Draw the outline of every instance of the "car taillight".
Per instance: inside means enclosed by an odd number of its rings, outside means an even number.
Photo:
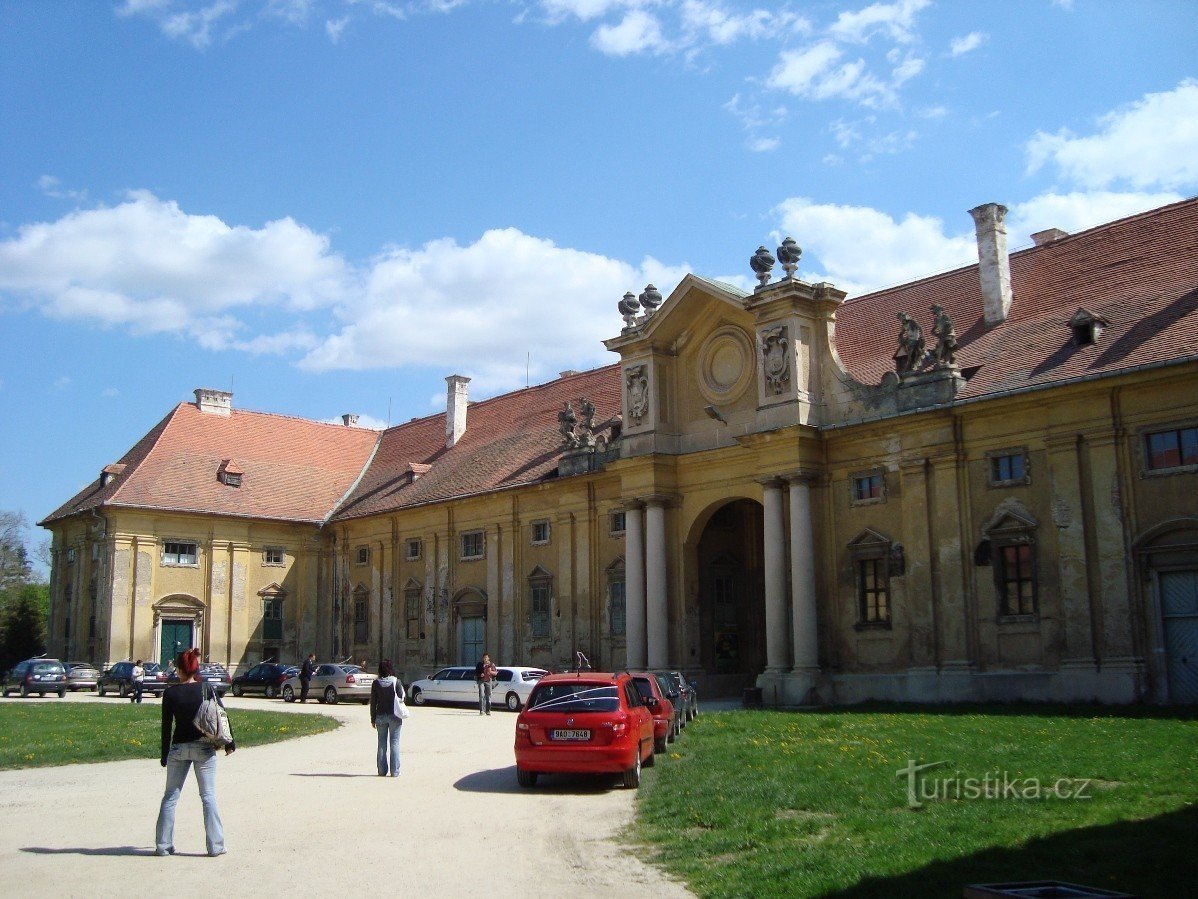
[[[531,743],[531,734],[529,726],[527,723],[518,722],[516,726],[516,732],[515,736],[517,741],[525,741]]]
[[[528,732],[529,730],[529,724],[522,722],[518,722],[516,726],[517,731]]]
[[[624,735],[628,730],[628,724],[626,719],[617,719],[617,720],[604,723],[604,726],[610,728],[612,731],[614,736],[619,737]]]
[[[355,684],[356,682],[355,676],[353,674],[349,674],[346,678],[346,684]]]

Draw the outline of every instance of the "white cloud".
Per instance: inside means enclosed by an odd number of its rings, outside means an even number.
[[[76,201],[85,201],[88,195],[86,190],[75,190],[64,188],[59,178],[45,173],[37,181],[36,186],[47,196],[57,199],[66,199]]]
[[[877,34],[881,34],[898,43],[907,43],[915,40],[914,27],[916,14],[930,4],[930,0],[900,0],[894,3],[875,3],[857,12],[841,12],[829,31],[836,40],[854,43],[864,43]]]
[[[754,152],[769,152],[777,149],[781,144],[781,139],[774,137],[758,137],[749,139],[748,148]]]
[[[299,311],[328,305],[344,297],[352,274],[342,259],[329,251],[328,240],[287,218],[256,228],[227,225],[217,217],[184,213],[174,202],[163,201],[141,190],[120,205],[73,212],[56,221],[22,226],[14,238],[0,242],[0,288],[54,317],[87,319],[107,325],[125,325],[135,332],[176,332],[193,334],[204,346],[224,346],[240,327],[230,310],[275,305]]]
[[[953,57],[958,57],[966,54],[978,48],[985,41],[986,37],[983,33],[974,31],[962,37],[952,38],[950,45],[950,55]]]
[[[632,10],[627,13],[618,25],[603,25],[596,29],[591,38],[592,45],[602,53],[614,56],[623,56],[644,52],[660,52],[668,49],[668,45],[663,38],[660,23],[654,16],[641,10]]]
[[[335,44],[339,43],[343,32],[349,21],[349,15],[336,20],[326,20],[325,24],[326,32],[331,42]]]
[[[172,12],[161,17],[159,24],[163,33],[170,37],[185,40],[197,49],[203,49],[211,44],[214,27],[225,17],[237,10],[237,0],[218,0],[194,12]],[[158,12],[157,8],[152,8],[150,12]]]
[[[120,396],[120,390],[116,388],[110,387],[104,389],[101,394],[102,397],[107,398],[115,398]]]
[[[760,134],[762,130],[773,127],[786,118],[786,108],[778,108],[764,113],[760,106],[754,103],[744,103],[739,92],[721,107],[740,120],[743,127],[747,134],[746,145],[752,152],[767,152],[778,148],[782,142],[777,136]]]
[[[822,267],[821,272],[802,275],[807,280],[828,280],[854,295],[909,281],[976,261],[976,244],[971,225],[961,234],[946,233],[943,223],[938,218],[909,214],[898,220],[886,213],[867,207],[816,203],[806,198],[798,197],[785,200],[774,211],[780,233],[794,236],[807,254],[805,262],[814,256]]]
[[[863,59],[842,63],[843,51],[831,41],[823,41],[805,49],[783,51],[766,81],[767,87],[787,91],[799,97],[815,100],[844,99],[870,106],[891,105],[894,101],[894,93],[891,87],[869,72]]]
[[[267,0],[265,11],[266,15],[276,17],[296,26],[304,26],[314,11],[315,0]]]
[[[533,378],[541,378],[565,368],[610,361],[600,339],[617,334],[621,325],[615,305],[626,290],[638,292],[651,281],[667,296],[688,269],[645,259],[638,268],[606,256],[565,248],[510,228],[486,231],[475,243],[463,246],[450,239],[434,240],[417,249],[392,249],[375,261],[362,299],[339,310],[345,325],[304,358],[300,365],[312,370],[351,369],[453,364],[470,366],[464,373],[480,379],[482,391],[510,388],[524,384],[526,353],[531,353]],[[570,315],[553,314],[568,297]]]
[[[806,33],[811,27],[809,22],[788,10],[755,9],[743,14],[729,11],[719,3],[706,0],[684,0],[681,7],[682,29],[693,39],[705,38],[713,45],[728,45],[744,38],[758,40],[783,32]]]
[[[573,17],[585,22],[604,16],[613,10],[622,8],[628,5],[622,0],[542,0],[542,5],[551,23],[557,23],[568,17]]]
[[[1029,170],[1034,172],[1051,160],[1064,176],[1086,188],[1104,188],[1122,182],[1136,189],[1164,188],[1168,189],[1191,188],[1198,183],[1198,80],[1186,79],[1171,91],[1146,95],[1140,100],[1099,118],[1100,131],[1090,136],[1076,136],[1067,130],[1052,134],[1037,132],[1027,145]]]
[[[53,383],[52,388],[57,391],[65,390],[73,384],[73,380],[71,377],[63,375],[56,379]]]
[[[1011,247],[1030,245],[1032,233],[1054,227],[1072,233],[1162,206],[1182,199],[1182,195],[1166,192],[1152,193],[1092,191],[1065,194],[1047,193],[1024,202],[1011,205],[1006,221]]]
[[[384,420],[362,413],[348,413],[358,415],[357,422],[349,427],[355,427],[376,430],[383,430],[390,425]],[[319,419],[325,423],[345,426],[341,415],[329,418]]]

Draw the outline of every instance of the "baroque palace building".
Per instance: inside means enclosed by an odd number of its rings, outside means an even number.
[[[697,677],[709,695],[758,684],[769,703],[999,699],[1197,702],[1198,674],[1198,200],[1188,200],[1072,235],[1054,229],[1034,235],[1034,246],[1008,254],[1002,205],[974,208],[980,263],[860,297],[794,277],[800,250],[791,240],[751,258],[760,285],[752,293],[689,274],[665,300],[652,286],[619,304],[625,327],[604,343],[619,361],[471,404],[466,376],[448,377],[446,411],[380,431],[321,423],[233,408],[230,393],[198,389],[86,488],[41,522],[53,532],[51,653],[105,662],[134,657],[165,659],[190,644],[236,671],[268,658],[393,658],[408,679],[447,663],[474,662],[485,649],[505,663],[568,667],[581,650],[596,668],[673,667]]]

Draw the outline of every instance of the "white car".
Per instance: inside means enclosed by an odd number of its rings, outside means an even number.
[[[370,699],[371,687],[377,676],[365,672],[357,665],[324,663],[317,666],[311,679],[309,696],[320,703],[335,704],[341,701],[356,700],[368,703]],[[298,674],[284,681],[281,687],[281,695],[286,702],[295,702],[302,694],[302,686]]]
[[[408,689],[409,702],[416,705],[422,705],[428,702],[440,702],[464,704],[478,706],[478,686],[475,680],[475,667],[471,665],[442,668],[430,677],[414,681]],[[502,706],[512,711],[519,711],[527,701],[530,694],[539,679],[548,672],[544,669],[524,666],[499,666],[492,690],[492,704],[496,707]]]

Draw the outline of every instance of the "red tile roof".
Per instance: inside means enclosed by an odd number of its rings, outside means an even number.
[[[532,483],[555,473],[561,452],[557,415],[569,400],[577,412],[580,398],[587,398],[596,406],[595,421],[598,428],[620,412],[620,385],[617,364],[577,374],[468,405],[466,431],[454,448],[445,448],[445,415],[441,413],[385,430],[378,452],[361,482],[333,518],[355,518],[399,508]],[[420,466],[429,466],[422,474]]]
[[[958,396],[964,398],[1106,373],[1146,364],[1165,362],[1198,354],[1198,199],[1190,199],[1010,254],[1013,301],[1006,322],[990,327],[985,325],[977,264],[850,300],[837,311],[837,350],[845,366],[862,383],[878,384],[885,372],[894,370],[893,356],[897,343],[899,310],[910,313],[923,325],[931,348],[931,304],[940,303],[952,317],[959,340],[958,361],[963,371],[979,367]],[[1080,306],[1110,322],[1094,345],[1076,346],[1067,323]]]
[[[148,508],[300,522],[321,523],[356,482],[378,441],[379,432],[265,413],[235,410],[228,416],[201,412],[193,404],[181,403],[120,460],[125,470],[102,487],[98,479],[45,519],[49,522],[102,506]],[[217,479],[223,461],[233,459],[243,475],[241,487],[228,486]]]

